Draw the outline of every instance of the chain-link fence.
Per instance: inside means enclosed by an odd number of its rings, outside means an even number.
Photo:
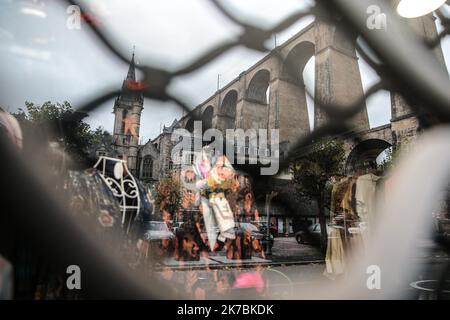
[[[424,223],[421,217],[432,207],[436,190],[445,186],[448,173],[448,129],[442,128],[437,131],[434,127],[448,125],[450,118],[450,81],[448,75],[438,62],[433,51],[450,31],[450,17],[443,9],[436,12],[443,29],[436,39],[425,41],[417,37],[392,11],[392,2],[376,0],[346,0],[318,1],[302,12],[294,13],[270,29],[265,29],[242,20],[225,6],[223,1],[211,0],[213,7],[242,29],[240,35],[234,39],[218,45],[182,68],[170,71],[155,66],[142,64],[137,67],[143,74],[142,85],[133,89],[151,99],[174,102],[194,120],[202,120],[182,98],[169,93],[168,86],[176,78],[194,72],[239,45],[262,52],[269,52],[266,43],[274,34],[282,32],[304,17],[313,16],[316,20],[339,26],[356,44],[356,51],[380,77],[380,81],[371,87],[356,101],[350,105],[339,105],[327,102],[323,97],[306,92],[315,100],[315,108],[326,112],[328,121],[294,143],[280,165],[281,169],[286,168],[295,160],[299,158],[313,141],[325,136],[338,136],[353,130],[352,118],[365,107],[365,100],[383,89],[400,95],[417,115],[421,128],[425,131],[424,149],[399,164],[398,185],[406,188],[398,191],[391,207],[385,210],[401,212],[401,216],[380,222],[386,232],[379,235],[379,246],[386,245],[386,238],[394,241],[396,230],[391,225],[399,227],[408,219],[411,223]],[[68,252],[76,252],[80,261],[94,269],[102,268],[102,272],[94,272],[87,282],[93,296],[120,296],[125,289],[132,296],[147,297],[149,293],[164,296],[163,290],[157,291],[142,285],[140,275],[127,273],[120,262],[115,261],[105,253],[98,255],[98,248],[92,244],[88,236],[84,237],[59,214],[65,209],[47,190],[40,188],[39,181],[32,181],[35,174],[8,145],[2,142],[2,150],[5,175],[2,185],[8,189],[6,202],[13,204],[20,201],[19,193],[30,196],[28,201],[17,206],[18,216],[24,219],[28,232],[44,237],[44,248],[52,248],[56,238],[62,247],[54,251],[61,257]],[[130,63],[112,34],[94,24],[88,24],[100,46],[104,47],[126,64]],[[332,297],[332,293],[344,292],[344,296],[355,297],[359,294],[369,298],[371,293],[360,292],[356,278],[345,288],[336,285],[335,291],[320,287],[310,294],[315,297]],[[372,30],[367,27],[367,7],[374,5],[389,16],[387,30]],[[77,111],[84,113],[92,112],[100,105],[118,96],[120,91],[102,92],[98,97],[83,104]],[[429,192],[423,192],[420,205],[414,207],[409,200],[420,189],[421,179],[428,179]],[[43,221],[34,223],[27,215],[38,202]],[[392,257],[386,252],[380,252],[380,247],[368,252],[367,257]],[[398,287],[392,285],[383,297],[398,297]],[[66,4],[79,6],[84,13],[84,3],[68,0]],[[44,229],[60,230],[51,235],[41,236]],[[394,274],[399,271],[392,266],[386,268]],[[394,248],[392,254],[405,249],[400,246]],[[100,289],[98,283],[105,284]]]

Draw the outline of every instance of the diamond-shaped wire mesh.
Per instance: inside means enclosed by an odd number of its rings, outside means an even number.
[[[432,51],[450,31],[450,19],[441,12],[437,12],[443,28],[435,40],[423,42],[408,36],[400,37],[402,29],[399,23],[394,21],[388,32],[383,34],[370,32],[366,27],[364,11],[367,6],[375,3],[381,7],[385,5],[385,1],[365,0],[352,1],[344,0],[321,0],[303,12],[293,14],[269,29],[264,29],[240,20],[218,0],[210,0],[214,7],[233,23],[241,27],[242,33],[235,39],[221,44],[206,52],[186,66],[174,71],[170,71],[143,64],[137,67],[143,74],[143,86],[134,89],[143,93],[144,97],[164,101],[173,101],[189,113],[193,111],[182,98],[170,94],[167,89],[173,79],[195,71],[217,58],[234,47],[241,46],[263,52],[269,51],[264,43],[274,35],[286,29],[302,18],[310,16],[337,24],[347,29],[348,33],[362,36],[365,41],[381,62],[373,61],[364,49],[357,42],[356,49],[359,54],[374,70],[381,80],[366,91],[365,95],[349,106],[342,106],[328,103],[319,96],[314,97],[315,107],[323,109],[330,119],[324,126],[316,128],[308,135],[295,142],[288,156],[280,163],[281,168],[288,166],[290,162],[300,156],[311,141],[323,136],[341,134],[351,130],[350,119],[365,107],[365,100],[382,89],[399,93],[409,104],[411,108],[419,114],[426,108],[426,113],[436,116],[435,121],[430,124],[425,117],[418,117],[422,128],[440,123],[449,123],[450,116],[450,82],[446,73],[438,68],[438,64],[433,55]],[[100,45],[104,46],[126,64],[130,62],[113,40],[112,36],[94,24],[89,24]],[[80,112],[90,112],[103,103],[117,96],[119,91],[101,93],[97,98],[87,102],[77,110]],[[403,52],[415,52],[425,58],[420,63],[416,63]],[[66,0],[69,4],[79,6],[83,12],[83,4],[73,0]],[[198,120],[194,114],[189,115],[192,119]]]
[[[415,90],[421,83],[423,79],[410,78],[405,71],[406,66],[389,50],[383,50],[376,35],[368,31],[364,20],[355,21],[359,18],[365,19],[357,9],[366,7],[374,1],[358,1],[359,7],[351,1],[318,1],[307,9],[289,16],[270,29],[264,29],[240,20],[218,0],[210,0],[214,7],[218,10],[232,22],[241,27],[242,33],[234,40],[225,42],[206,52],[186,66],[172,72],[149,65],[139,65],[138,69],[143,72],[143,88],[137,88],[145,97],[162,101],[173,101],[181,108],[185,110],[193,120],[199,120],[182,98],[170,94],[167,89],[170,82],[175,78],[192,72],[202,67],[236,46],[244,46],[251,49],[263,52],[268,52],[265,42],[275,34],[285,30],[299,20],[307,16],[313,16],[317,19],[333,23],[347,29],[348,34],[355,34],[363,36],[369,45],[378,55],[383,63],[376,63],[357,42],[356,49],[358,53],[375,71],[381,80],[367,89],[364,95],[351,105],[343,106],[328,103],[319,96],[314,96],[315,107],[324,110],[330,119],[324,126],[316,128],[310,134],[296,142],[291,149],[289,156],[282,161],[281,168],[288,166],[290,162],[301,154],[303,149],[316,138],[327,135],[342,134],[351,130],[350,119],[364,108],[367,99],[381,90],[388,90],[399,93],[409,102],[411,107],[417,114],[421,114],[422,106],[426,104],[428,113],[436,114],[440,122],[448,122],[450,118],[449,95],[442,96],[442,92],[431,87]],[[431,49],[439,45],[441,39],[449,33],[450,20],[443,13],[438,13],[443,29],[436,39],[425,43],[411,43],[409,48],[403,48],[403,50],[415,52],[418,48],[422,50],[427,47]],[[94,24],[89,25],[99,42],[125,63],[130,62],[113,43],[112,35],[108,35],[100,28]],[[79,108],[79,112],[88,112],[119,94],[119,90],[101,94],[95,99],[86,103]],[[395,39],[396,35],[386,31],[384,45]],[[416,73],[421,73],[426,66],[420,66],[416,64],[414,68]],[[80,6],[83,12],[83,5],[73,0],[66,0],[69,4]],[[418,116],[423,127],[429,126],[425,118]],[[427,56],[431,61],[435,60],[430,49]],[[423,74],[427,74],[434,71],[427,70]],[[378,1],[381,8],[384,2]],[[312,93],[306,92],[311,97]]]

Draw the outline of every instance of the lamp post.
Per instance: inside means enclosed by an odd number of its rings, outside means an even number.
[[[274,191],[273,191],[270,193],[266,194],[266,204],[265,202],[267,225],[267,231],[266,229],[267,235],[266,254],[267,255],[271,255],[272,253],[270,245],[270,203],[273,198],[277,196],[278,193]]]

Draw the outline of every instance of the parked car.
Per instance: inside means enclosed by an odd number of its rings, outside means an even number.
[[[174,233],[170,231],[167,225],[164,221],[151,221],[147,223],[146,222],[145,228],[144,239],[149,241],[164,240],[169,240],[174,238],[175,237]]]
[[[251,223],[245,222],[239,222],[237,225],[238,229],[239,227],[245,231],[251,232],[251,235],[252,239],[261,240],[263,239],[263,235],[258,228],[258,227]]]
[[[317,223],[312,225],[305,230],[298,231],[295,235],[296,241],[300,244],[306,244],[304,243],[313,244],[319,244],[321,240],[321,227],[319,223]],[[327,226],[327,233],[331,232],[330,231],[329,226]]]

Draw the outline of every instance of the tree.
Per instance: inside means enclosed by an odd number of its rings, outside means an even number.
[[[111,145],[113,144],[113,137],[109,132],[105,130],[101,127],[97,127],[94,131],[91,131],[91,137],[90,144],[96,146],[94,145],[99,145],[103,143]]]
[[[385,172],[386,171],[391,170],[394,166],[396,160],[400,152],[400,148],[393,149],[395,148],[391,147],[385,150],[385,157],[382,161],[378,166],[378,170]]]
[[[171,177],[170,177],[160,179],[160,180],[156,187],[156,196],[155,203],[160,212],[166,211],[172,214],[176,214],[177,213],[181,203],[181,186],[179,180]]]
[[[323,249],[326,249],[327,237],[327,233],[325,211],[328,200],[329,188],[331,177],[342,174],[344,165],[345,153],[343,146],[343,141],[329,138],[323,138],[312,145],[307,153],[291,165],[291,171],[293,175],[293,182],[298,192],[299,196],[303,199],[316,201],[318,206],[318,215],[321,228],[322,240],[321,244]]]
[[[24,133],[24,142],[31,141],[36,144],[37,135],[47,142],[58,142],[63,148],[66,153],[70,155],[74,163],[79,164],[87,164],[89,148],[104,135],[103,129],[98,128],[94,131],[91,130],[90,125],[83,121],[87,114],[78,112],[73,109],[69,102],[57,103],[53,103],[49,101],[45,102],[40,106],[28,101],[25,104],[26,110],[20,109],[14,115],[20,123]]]

